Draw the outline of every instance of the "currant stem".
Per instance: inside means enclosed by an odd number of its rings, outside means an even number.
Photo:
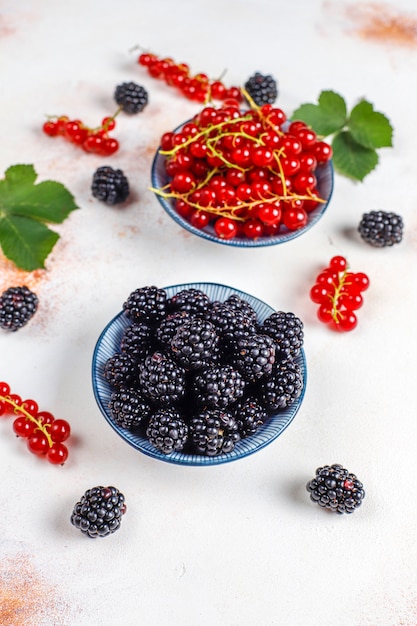
[[[12,406],[15,412],[19,412],[23,414],[28,420],[36,424],[37,428],[46,436],[49,446],[52,447],[53,443],[52,439],[47,429],[47,425],[42,424],[34,417],[28,412],[24,408],[23,406],[20,406],[14,402],[9,397],[0,395],[0,400],[7,403]]]

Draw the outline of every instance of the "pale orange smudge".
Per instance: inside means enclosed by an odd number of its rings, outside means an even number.
[[[361,37],[367,40],[379,43],[391,44],[412,47],[417,47],[417,17],[411,14],[400,13],[394,8],[386,4],[380,3],[369,3],[359,6],[355,5],[351,5],[346,8],[346,14],[357,25],[356,33]]]

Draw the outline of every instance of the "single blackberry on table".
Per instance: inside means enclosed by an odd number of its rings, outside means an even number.
[[[25,326],[37,311],[38,303],[38,299],[37,295],[25,286],[19,286],[9,288],[2,293],[0,297],[0,328],[14,332]]]
[[[125,497],[118,489],[112,486],[106,487],[98,486],[87,490],[74,507],[70,520],[72,524],[84,534],[92,538],[103,537],[113,533],[120,528],[121,520],[126,511]]]
[[[139,373],[138,364],[126,353],[121,352],[113,354],[105,363],[103,373],[105,378],[111,387],[115,388],[122,387],[133,387],[137,386]]]
[[[132,81],[130,81],[118,85],[115,90],[114,97],[117,104],[121,107],[123,111],[129,114],[136,114],[143,111],[143,110],[148,103],[148,94],[144,87]]]
[[[211,365],[199,370],[192,383],[192,392],[198,406],[212,408],[225,408],[232,404],[244,395],[245,382],[241,374],[230,365]]]
[[[294,313],[290,312],[277,311],[273,313],[260,325],[259,329],[262,333],[270,336],[276,343],[279,351],[287,355],[298,356],[304,341],[303,323]]]
[[[237,310],[244,314],[244,316],[256,323],[257,319],[257,314],[251,304],[236,294],[231,294],[223,303],[233,310]]]
[[[115,423],[122,428],[130,429],[135,428],[142,424],[150,416],[151,408],[149,404],[137,389],[123,387],[113,391],[109,401],[109,409],[112,417]]]
[[[171,341],[179,327],[190,318],[190,314],[186,311],[179,311],[167,315],[161,322],[155,331],[155,338],[163,348],[170,348]]]
[[[178,364],[161,352],[157,351],[146,357],[140,368],[139,375],[140,386],[144,395],[152,402],[159,406],[169,406],[174,405],[180,401],[184,396],[186,383],[184,368]]]
[[[232,413],[237,423],[239,433],[242,439],[254,434],[258,431],[261,425],[267,420],[268,414],[266,410],[255,397],[249,396],[234,404],[232,408]]]
[[[303,379],[301,370],[297,363],[290,357],[284,359],[275,362],[271,376],[267,380],[262,380],[259,386],[259,398],[261,403],[268,410],[277,410],[285,408],[291,405],[301,394],[303,387]]]
[[[188,438],[188,426],[177,410],[168,408],[161,408],[154,413],[150,418],[146,433],[148,439],[152,445],[164,454],[169,454],[175,451],[181,451],[187,442]]]
[[[123,334],[120,345],[121,352],[127,354],[136,362],[144,359],[153,349],[153,334],[149,326],[141,322],[139,322],[131,325],[126,328]]]
[[[307,483],[306,488],[309,491],[311,500],[322,507],[341,514],[345,513],[350,514],[361,505],[365,495],[363,485],[357,478],[355,474],[349,472],[339,464],[334,464],[317,468],[315,477]]]
[[[114,169],[109,166],[100,166],[95,172],[93,176],[91,190],[93,197],[107,204],[112,205],[123,203],[128,197],[130,192],[128,180],[121,169]]]
[[[219,409],[206,409],[190,419],[190,442],[197,453],[208,456],[216,456],[223,453],[226,454],[232,452],[236,444],[240,439],[238,428],[238,424],[232,414],[227,411]]]
[[[255,103],[259,106],[266,104],[270,104],[274,103],[278,95],[278,90],[276,80],[270,75],[265,75],[259,72],[255,72],[246,82],[244,86],[246,91]]]
[[[188,370],[195,370],[200,369],[210,362],[215,354],[219,339],[213,324],[203,319],[197,318],[191,318],[178,327],[170,343],[171,350],[178,362]]]
[[[273,339],[267,335],[253,334],[245,337],[240,337],[233,346],[232,351],[232,364],[242,375],[247,382],[255,382],[261,378],[265,378],[271,375],[275,357],[276,348]]]
[[[375,247],[387,247],[401,242],[403,235],[403,221],[402,217],[392,212],[378,211],[372,211],[368,213],[364,213],[360,222],[358,229],[360,235],[365,242]]]
[[[134,322],[142,322],[151,325],[155,325],[159,324],[166,314],[166,306],[167,296],[164,290],[153,285],[139,288],[130,293],[127,299],[123,304],[123,309],[126,316]]]
[[[184,289],[178,292],[168,300],[167,307],[172,312],[185,311],[191,314],[203,314],[207,312],[211,305],[211,302],[208,296],[201,290],[194,288],[187,288],[189,289]]]

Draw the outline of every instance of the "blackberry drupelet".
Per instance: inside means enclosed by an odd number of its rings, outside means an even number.
[[[167,296],[165,290],[157,288],[153,285],[139,288],[130,293],[127,299],[123,304],[123,309],[126,316],[134,322],[142,322],[146,324],[153,325],[159,324],[166,314],[166,306]]]
[[[240,439],[237,422],[230,412],[219,409],[206,409],[190,419],[190,440],[193,447],[197,453],[209,456],[215,456],[229,453],[234,450],[235,445]]]
[[[146,357],[140,368],[139,375],[140,386],[144,395],[152,402],[159,407],[175,405],[184,397],[186,381],[184,368],[162,353],[158,351]]]
[[[148,103],[148,94],[144,87],[131,81],[129,82],[125,82],[117,86],[115,90],[114,97],[117,104],[121,107],[123,111],[129,114],[135,114],[143,111],[143,110]]]
[[[248,79],[244,86],[245,89],[254,102],[259,106],[269,103],[270,104],[274,103],[278,95],[278,92],[276,80],[270,75],[264,75],[259,72],[257,72]]]
[[[242,375],[247,382],[255,382],[262,378],[266,378],[271,375],[275,357],[276,348],[273,339],[267,335],[254,334],[246,337],[239,338],[233,346],[232,351],[232,364]]]
[[[209,297],[201,290],[194,288],[188,288],[180,291],[169,299],[167,305],[169,310],[173,312],[181,311],[185,311],[191,314],[204,314],[209,310],[211,303]]]
[[[264,407],[259,402],[257,398],[248,396],[232,406],[232,413],[236,420],[239,433],[242,439],[247,437],[256,433],[260,427],[268,418],[268,414]]]
[[[91,189],[93,197],[107,204],[112,205],[123,203],[129,197],[129,182],[122,170],[113,168],[109,166],[101,166],[94,172]]]
[[[268,410],[276,410],[285,408],[291,405],[301,394],[303,387],[303,379],[300,367],[290,357],[275,362],[271,376],[268,379],[261,381],[259,388],[259,398],[261,403]]]
[[[378,211],[372,211],[368,213],[364,213],[360,222],[358,229],[360,235],[365,242],[375,247],[387,247],[401,242],[403,235],[403,222],[402,217],[392,212]]]
[[[170,408],[160,408],[151,417],[146,432],[148,439],[152,445],[164,454],[170,454],[175,451],[181,451],[187,442],[188,438],[188,426],[177,410]]]
[[[142,424],[150,416],[151,408],[149,404],[137,389],[123,387],[113,391],[109,401],[109,409],[115,423],[122,428],[130,429],[135,428]]]
[[[127,353],[116,353],[109,358],[104,365],[104,369],[103,373],[105,378],[111,387],[115,388],[122,387],[133,387],[137,386],[139,372],[138,365]]]
[[[37,295],[25,286],[20,286],[9,288],[0,295],[0,328],[14,332],[25,326],[37,311],[38,303],[38,299]]]
[[[191,318],[178,327],[170,343],[171,350],[178,362],[187,370],[198,370],[210,363],[216,351],[219,339],[213,324],[203,319],[197,318]]]
[[[153,335],[149,326],[141,322],[139,322],[131,325],[126,328],[123,334],[120,345],[121,352],[127,354],[136,362],[144,359],[153,349]]]
[[[244,393],[245,386],[245,382],[241,374],[230,365],[228,364],[222,366],[212,365],[204,368],[196,375],[192,384],[192,391],[197,405],[201,407],[216,408],[224,409],[242,397]]]
[[[350,514],[361,505],[365,495],[363,485],[357,478],[355,474],[350,473],[339,464],[333,464],[324,466],[317,469],[315,477],[307,483],[306,488],[310,493],[311,500],[322,507],[341,514],[345,513]]]
[[[70,520],[72,524],[84,534],[92,538],[103,537],[113,533],[119,529],[122,517],[126,510],[125,497],[118,489],[112,486],[106,487],[98,486],[87,490],[74,507]]]
[[[301,349],[304,340],[303,323],[294,313],[290,312],[277,311],[271,314],[260,326],[260,332],[270,336],[275,342],[279,351],[286,355],[297,356]]]
[[[185,323],[190,317],[189,313],[185,311],[179,311],[167,315],[161,322],[155,331],[155,338],[163,348],[170,349],[171,341],[179,327]]]

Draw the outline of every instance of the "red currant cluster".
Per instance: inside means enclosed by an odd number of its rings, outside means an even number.
[[[233,86],[227,89],[222,81],[218,80],[211,81],[207,75],[203,73],[192,75],[188,64],[182,63],[175,63],[172,58],[160,58],[154,54],[148,53],[141,53],[138,58],[138,63],[147,68],[148,73],[153,77],[165,81],[167,85],[176,87],[188,99],[202,103],[205,103],[212,100],[221,100],[234,99],[240,102],[243,98],[239,87]]]
[[[295,231],[307,224],[309,214],[322,203],[317,187],[316,168],[331,158],[331,146],[318,139],[315,133],[302,121],[293,121],[285,128],[286,116],[283,111],[268,104],[242,111],[236,104],[225,104],[220,108],[206,107],[178,131],[164,133],[161,139],[160,153],[166,155],[165,166],[170,182],[162,188],[152,190],[161,197],[173,199],[176,212],[199,230],[211,224],[217,237],[229,240],[237,236],[255,239],[264,236],[276,235],[282,226]]]
[[[318,274],[315,285],[310,289],[310,297],[313,302],[319,305],[317,316],[320,321],[327,324],[332,328],[339,331],[352,331],[357,325],[357,318],[354,312],[361,307],[363,303],[362,292],[369,288],[369,279],[367,275],[361,272],[353,273],[349,271],[346,259],[341,256],[334,256],[331,260],[329,266]]]
[[[66,116],[61,116],[48,119],[43,125],[43,132],[51,137],[60,136],[79,147],[90,153],[95,153],[104,156],[109,156],[115,153],[119,148],[119,142],[114,138],[109,136],[109,132],[115,128],[116,124],[115,116],[108,116],[103,119],[100,126],[96,128],[90,128],[85,125],[79,120],[71,120]]]
[[[11,394],[9,384],[0,381],[0,415],[14,412],[16,416],[13,423],[13,429],[16,435],[26,439],[29,451],[37,455],[46,457],[50,463],[63,465],[68,457],[68,450],[64,443],[70,435],[70,425],[66,420],[54,418],[52,414],[46,411],[39,411],[37,403],[32,399],[23,400],[16,394]]]

